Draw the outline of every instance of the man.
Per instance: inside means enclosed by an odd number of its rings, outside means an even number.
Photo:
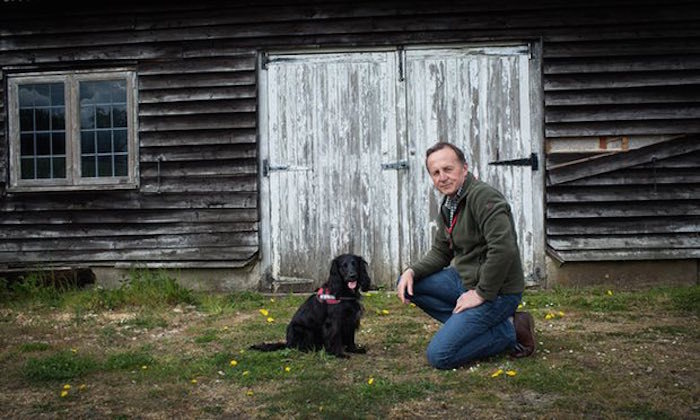
[[[502,194],[487,184],[478,180],[469,172],[463,152],[451,143],[439,142],[426,151],[426,166],[435,187],[445,196],[437,220],[439,228],[434,237],[432,248],[423,258],[404,271],[400,277],[397,288],[398,297],[404,303],[413,302],[431,316],[444,324],[428,345],[427,357],[430,364],[439,369],[449,369],[464,365],[473,360],[490,356],[509,350],[514,357],[527,357],[535,351],[534,320],[528,312],[516,312],[524,289],[524,278],[513,220],[509,206]]]

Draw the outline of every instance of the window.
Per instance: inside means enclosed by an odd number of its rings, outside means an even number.
[[[108,71],[102,72],[79,72],[23,75],[8,75],[8,98],[10,145],[10,189],[16,191],[35,191],[134,188],[137,184],[137,175],[135,73],[131,71]]]

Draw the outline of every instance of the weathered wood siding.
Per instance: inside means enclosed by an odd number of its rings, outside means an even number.
[[[185,266],[238,266],[253,260],[259,250],[258,237],[256,51],[271,48],[320,47],[361,47],[413,44],[516,41],[542,41],[545,103],[545,133],[548,146],[562,140],[583,141],[603,136],[662,136],[700,132],[700,3],[693,1],[574,0],[566,3],[556,0],[526,2],[502,0],[453,4],[434,2],[316,2],[278,3],[261,1],[232,5],[227,2],[170,2],[142,7],[135,2],[73,6],[71,2],[5,2],[0,7],[0,76],[20,70],[46,70],[130,66],[137,71],[139,94],[140,187],[136,190],[83,193],[10,194],[6,192],[7,158],[5,79],[1,78],[0,115],[0,167],[3,195],[0,202],[1,265],[143,263]],[[685,197],[671,196],[655,201],[646,209],[697,208],[697,184],[690,184]],[[620,202],[579,200],[568,209],[567,218],[576,223],[590,222],[576,216],[589,208],[639,209]],[[633,194],[636,187],[622,183],[607,193]],[[565,194],[584,194],[580,187],[560,186]],[[669,249],[661,247],[656,255],[650,250],[643,258],[661,256]],[[547,187],[548,207],[557,191]],[[676,224],[683,220],[665,218],[654,222]],[[689,160],[688,172],[698,170],[697,161]],[[569,157],[549,155],[549,164]],[[548,223],[555,220],[555,211],[548,208]],[[605,242],[605,230],[591,228]],[[548,244],[556,251],[558,244],[550,235]]]

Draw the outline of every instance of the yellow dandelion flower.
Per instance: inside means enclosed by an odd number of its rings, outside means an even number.
[[[242,348],[239,352],[240,354],[244,354],[245,352],[244,348],[243,350]]]
[[[237,366],[238,363],[237,360],[233,359],[235,360],[231,360],[230,362],[230,366],[233,367]]]
[[[83,391],[84,390],[87,388],[86,384],[82,384],[79,386],[79,390]]]
[[[613,291],[611,290],[607,290],[607,295],[611,296],[613,295]]]
[[[226,331],[230,328],[228,326],[224,326],[223,329],[225,331]]]
[[[77,353],[79,351],[75,348],[71,348],[71,352],[73,353]]]
[[[191,382],[192,384],[196,384],[198,383],[197,379],[192,379]]]
[[[561,318],[562,317],[566,314],[562,311],[559,311],[558,314]]]
[[[247,370],[246,370],[242,372],[242,375],[245,376],[249,375],[250,372]]]
[[[415,307],[417,306],[413,303],[410,303],[409,306],[411,307]]]
[[[291,370],[292,369],[288,366],[285,366],[284,369],[285,372],[290,372]]]
[[[69,384],[65,384],[63,387],[64,390],[69,390],[71,389],[71,385]]]
[[[498,369],[498,370],[494,372],[491,376],[493,378],[497,377],[504,373],[503,369]]]
[[[381,311],[382,315],[388,315],[389,313],[389,311],[385,309],[384,309]]]
[[[547,313],[545,317],[546,320],[549,320],[555,317],[554,316],[552,313]]]
[[[272,297],[270,300],[271,303],[274,303],[275,301],[274,297],[273,299]]]
[[[141,368],[143,369],[141,370],[145,370],[149,368],[148,367],[147,365],[143,365]]]
[[[263,316],[267,317],[269,315],[269,311],[266,309],[260,309],[259,311]]]
[[[523,308],[523,304],[519,304],[517,308],[519,310]]]
[[[517,372],[513,370],[509,370],[505,372],[508,376],[512,377],[517,375]]]
[[[61,390],[60,397],[62,398],[66,397],[68,395],[68,391],[67,390],[63,390],[62,392]]]
[[[268,317],[266,321],[269,323],[270,323],[274,322],[274,318],[272,317]]]
[[[374,382],[374,378],[372,377],[371,376],[368,380],[368,385],[372,385]]]
[[[246,393],[247,396],[253,396],[254,394],[255,393],[251,390],[248,390]]]

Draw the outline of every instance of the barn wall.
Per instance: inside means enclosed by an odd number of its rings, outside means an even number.
[[[277,3],[269,1],[244,3],[172,2],[142,6],[132,2],[93,9],[62,2],[3,3],[0,15],[0,65],[3,76],[16,71],[112,67],[118,65],[135,67],[139,84],[140,187],[136,190],[81,193],[7,193],[0,200],[0,265],[63,264],[108,265],[137,262],[185,267],[230,267],[243,265],[255,259],[259,248],[258,236],[256,51],[304,47],[359,47],[406,44],[522,41],[542,42],[547,160],[549,166],[611,149],[651,143],[677,135],[700,132],[700,5],[693,1],[668,1],[661,6],[655,1],[546,1],[523,2],[503,0],[491,2],[464,2],[446,7],[434,2],[319,2]],[[0,131],[0,171],[7,182],[7,139]],[[570,209],[574,213],[589,206],[607,208],[608,201],[575,200]],[[671,199],[669,205],[697,205],[698,196]],[[0,121],[6,126],[3,89]],[[577,194],[579,186],[566,186],[568,193]],[[579,223],[589,223],[571,214],[567,217]],[[548,208],[554,190],[547,188]],[[634,188],[615,186],[633,195]],[[592,225],[604,237],[604,228]],[[556,219],[548,210],[548,221]]]

